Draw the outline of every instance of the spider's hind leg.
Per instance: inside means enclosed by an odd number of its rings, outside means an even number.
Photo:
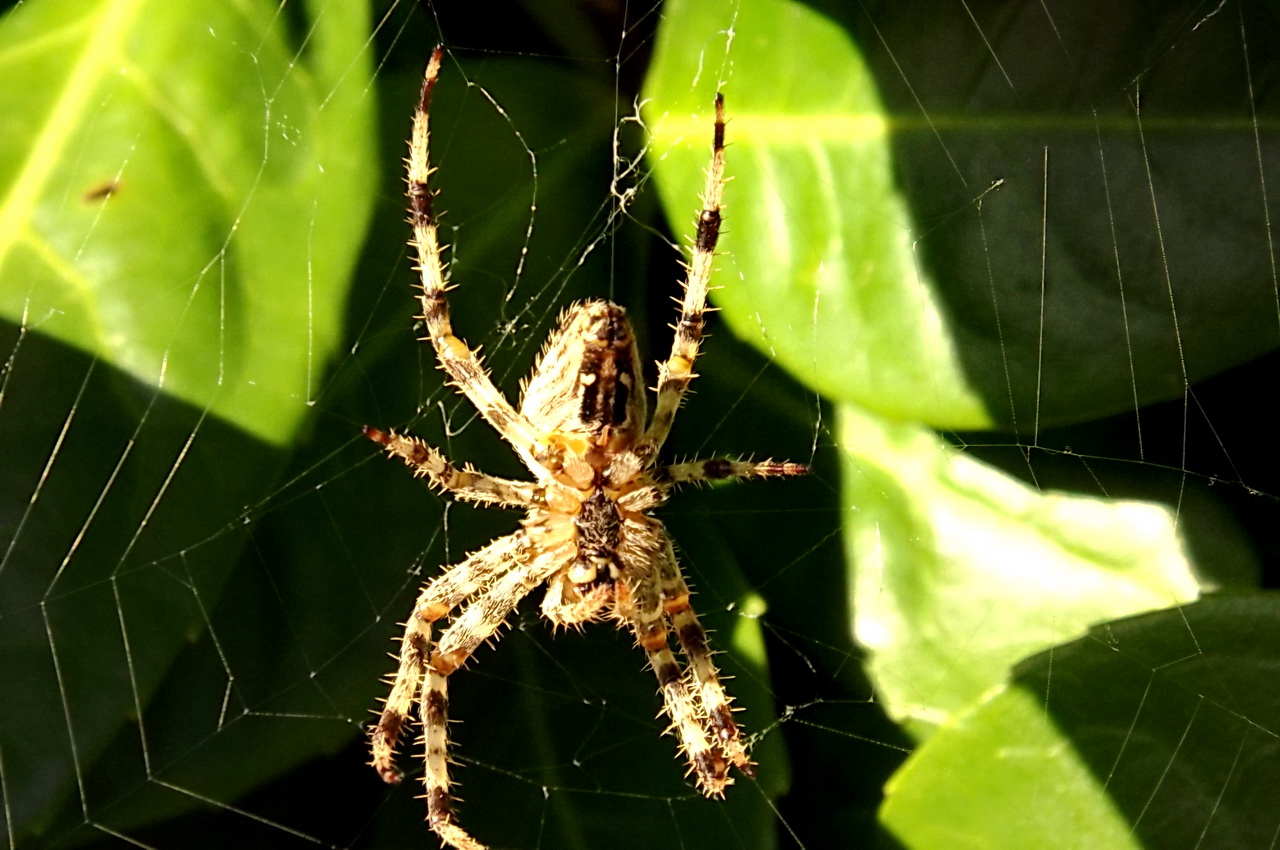
[[[377,722],[370,728],[371,764],[386,784],[398,784],[404,776],[395,763],[396,746],[405,726],[410,720],[411,706],[422,685],[425,660],[430,639],[430,623],[418,623],[416,617],[411,619],[401,643],[399,667],[395,675],[391,691],[384,703],[384,707]]]
[[[687,677],[669,648],[667,629],[660,616],[648,622],[633,622],[632,627],[638,643],[644,650],[660,686],[666,712],[671,719],[671,725],[702,793],[711,797],[722,797],[725,789],[733,781],[727,776],[728,766],[723,749],[708,736],[700,717],[696,698],[689,688]]]
[[[504,562],[508,568],[502,575],[493,577],[483,588],[473,587],[472,599],[437,640],[426,663],[425,678],[420,705],[426,761],[424,780],[428,813],[427,818],[432,830],[448,845],[459,850],[486,850],[454,818],[451,804],[447,730],[448,714],[448,677],[466,662],[478,646],[495,635],[507,617],[524,597],[553,571],[560,568],[568,554],[556,553],[529,561],[520,560]],[[516,538],[526,541],[526,534],[522,530],[500,542]]]
[[[457,850],[486,850],[485,846],[469,834],[454,818],[449,789],[447,723],[448,708],[447,677],[428,666],[420,704],[420,714],[424,726],[423,741],[426,756],[427,770],[424,778],[428,825],[446,845]]]

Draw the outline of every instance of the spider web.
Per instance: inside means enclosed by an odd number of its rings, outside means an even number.
[[[904,846],[1277,846],[1280,615],[1274,598],[1278,483],[1257,398],[1275,371],[1280,312],[1272,226],[1278,23],[1259,3],[1179,4],[1146,18],[1100,5],[962,6],[921,19],[898,9],[755,1],[486,7],[483,15],[428,5],[35,3],[13,5],[0,20],[0,54],[10,68],[0,254],[0,682],[0,793],[9,847],[429,846],[410,745],[402,762],[415,779],[387,788],[367,766],[363,732],[393,662],[385,658],[423,578],[515,525],[515,515],[445,504],[359,436],[361,425],[406,427],[493,474],[522,476],[517,460],[448,387],[415,335],[400,162],[423,62],[437,40],[447,45],[431,140],[458,328],[512,394],[564,304],[604,296],[627,305],[653,360],[662,356],[710,140],[709,97],[720,87],[728,99],[731,182],[715,324],[671,445],[676,457],[770,455],[814,464],[810,479],[690,490],[663,509],[760,764],[760,777],[706,802],[685,782],[640,653],[608,625],[552,636],[529,603],[450,685],[461,822],[497,847],[852,847],[878,840]]]

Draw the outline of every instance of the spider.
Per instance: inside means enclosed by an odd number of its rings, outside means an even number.
[[[401,781],[394,750],[416,702],[424,732],[427,823],[444,843],[459,850],[484,849],[456,820],[451,808],[447,729],[447,679],[488,639],[493,638],[523,597],[545,583],[541,612],[557,628],[608,618],[630,629],[656,675],[667,714],[701,793],[718,798],[732,782],[729,767],[753,777],[754,767],[713,662],[707,635],[690,604],[690,594],[664,526],[648,512],[665,502],[675,485],[708,480],[800,475],[808,471],[804,464],[720,459],[663,464],[657,458],[691,380],[703,330],[707,291],[720,227],[724,174],[724,98],[716,96],[713,153],[671,354],[659,367],[655,412],[646,424],[646,398],[635,336],[622,307],[602,299],[575,304],[564,312],[522,388],[521,404],[515,409],[494,385],[475,352],[453,333],[445,294],[448,289],[430,188],[428,109],[444,52],[437,46],[427,66],[413,126],[407,175],[410,217],[421,280],[419,297],[427,336],[448,379],[514,449],[536,480],[522,481],[489,476],[468,465],[458,468],[422,439],[366,426],[363,433],[442,491],[472,502],[527,510],[520,530],[494,541],[425,583],[405,626],[396,673],[379,719],[371,728],[372,765],[388,784]],[[672,653],[670,630],[688,664],[683,668]],[[434,623],[451,615],[448,627],[433,637]]]

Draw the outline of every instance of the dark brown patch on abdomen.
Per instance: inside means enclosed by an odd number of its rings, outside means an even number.
[[[580,422],[598,432],[608,427],[617,428],[626,422],[635,381],[634,347],[631,328],[621,307],[610,304],[594,329],[594,334],[584,341],[584,348],[579,377],[580,399]]]

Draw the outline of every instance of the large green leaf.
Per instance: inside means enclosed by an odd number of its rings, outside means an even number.
[[[0,29],[0,68],[5,78],[3,111],[7,122],[0,149],[0,315],[66,343],[270,442],[284,444],[301,421],[338,335],[341,306],[367,206],[369,101],[351,67],[350,47],[335,51],[326,26],[300,66],[273,3],[167,3],[150,0],[39,0],[13,11]],[[359,19],[360,4],[342,4],[321,20]]]
[[[1280,779],[1280,713],[1275,671],[1280,661],[1280,601],[1274,596],[1232,594],[1209,598],[1193,605],[1110,623],[1073,642],[1019,664],[1011,685],[993,690],[916,753],[890,785],[884,820],[911,847],[1265,847],[1274,837],[1276,825],[1272,791]]]
[[[891,424],[847,406],[841,408],[839,439],[845,458],[843,473],[849,518],[845,531],[852,576],[851,600],[859,642],[870,652],[870,667],[885,710],[923,738],[1003,681],[1017,660],[1075,637],[1093,623],[1192,601],[1201,591],[1178,537],[1174,513],[1161,505],[1038,491],[951,447],[922,426]]]
[[[827,396],[861,402],[889,417],[966,427],[988,425],[990,416],[967,381],[935,287],[917,275],[906,205],[894,184],[887,134],[889,123],[869,71],[859,60],[848,32],[799,4],[780,2],[671,4],[646,87],[646,119],[650,127],[659,192],[674,222],[690,221],[708,162],[713,95],[723,89],[729,118],[727,172],[730,177],[719,276],[734,282],[715,293],[733,330]],[[779,73],[779,59],[790,56],[803,62],[805,73]],[[814,74],[829,82],[815,86]]]
[[[666,209],[675,221],[687,222],[706,166],[712,97],[722,89],[730,118],[729,186],[721,274],[736,281],[716,296],[734,330],[823,394],[893,418],[967,430],[993,424],[1016,430],[1090,419],[1182,393],[1187,384],[1259,355],[1280,343],[1263,187],[1275,181],[1277,133],[1253,113],[1272,106],[1269,87],[1223,103],[1222,91],[1246,91],[1238,31],[1221,21],[1188,33],[1177,51],[1150,56],[1186,19],[1094,3],[1107,32],[1128,34],[1107,43],[1104,63],[1079,3],[1061,32],[1035,7],[1006,7],[973,21],[959,8],[922,15],[900,3],[867,14],[855,7],[776,0],[671,2],[645,91],[655,170]],[[1063,50],[1091,59],[1079,75],[1063,72]],[[991,70],[992,53],[1009,58],[1008,78]],[[1274,33],[1261,12],[1246,31]]]
[[[217,697],[191,688],[173,703],[164,697],[194,638],[206,630],[246,545],[246,517],[276,482],[337,343],[347,290],[371,204],[372,109],[364,2],[314,3],[293,22],[271,2],[36,1],[11,9],[0,24],[4,134],[0,134],[0,334],[6,354],[0,410],[0,528],[0,671],[10,686],[0,708],[0,736],[9,834],[20,840],[85,824],[121,798],[141,802],[117,811],[117,825],[134,825],[199,804],[194,795],[129,796],[139,783],[171,780],[175,755],[193,746],[172,730],[208,730],[191,721],[232,693],[227,670],[200,668]],[[227,800],[343,739],[332,734],[277,747],[269,761],[228,760],[205,791]],[[246,616],[238,623],[250,637],[263,637],[262,624]],[[306,22],[306,45],[287,24]]]
[[[918,759],[937,771],[906,770],[891,785],[901,803],[881,820],[910,846],[1055,846],[1063,820],[1046,817],[1004,834],[994,814],[1019,805],[1018,792],[1033,774],[1061,797],[1059,814],[1078,816],[1089,846],[1107,846],[1137,821],[1111,799],[1149,787],[1098,788],[1081,759],[1062,752],[1073,736],[1039,721],[1025,741],[1054,758],[970,784],[938,807],[939,788],[963,783],[994,747],[951,732],[1005,687],[1018,660],[1069,641],[1094,623],[1189,602],[1224,575],[1247,576],[1257,563],[1206,480],[1187,474],[1185,408],[1181,435],[1147,432],[1106,445],[1115,466],[1077,455],[1045,427],[1129,410],[1186,393],[1191,383],[1266,352],[1280,339],[1263,192],[1275,163],[1271,88],[1245,84],[1241,39],[1276,32],[1254,7],[1233,23],[1162,13],[1082,7],[1058,18],[1033,7],[936,10],[794,2],[670,2],[645,95],[654,167],[669,219],[686,223],[707,161],[706,131],[714,91],[726,94],[729,186],[717,301],[733,329],[810,386],[839,402],[833,442],[841,454],[849,629],[867,649],[879,704],[921,742]],[[1015,450],[994,465],[995,447],[957,448],[928,427],[1012,429]],[[1019,693],[981,716],[1015,749],[1036,697]],[[1153,464],[1147,444],[1184,441],[1166,471]],[[1074,492],[1053,489],[1071,463]],[[952,832],[949,816],[965,810],[973,821]],[[1266,676],[1267,661],[1243,665],[1254,678]],[[1089,56],[1089,64],[1064,73],[1067,60]],[[1223,87],[1242,96],[1224,106]]]

